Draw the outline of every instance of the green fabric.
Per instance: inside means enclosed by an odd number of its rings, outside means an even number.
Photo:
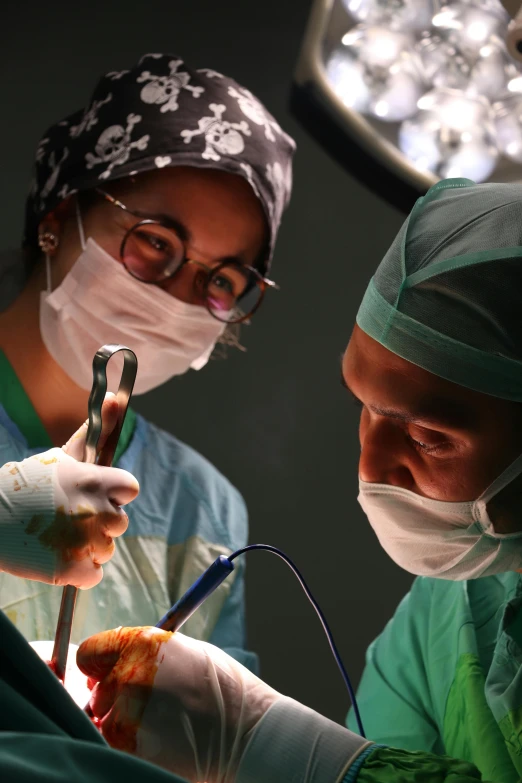
[[[481,777],[480,772],[471,764],[457,759],[421,752],[406,752],[393,748],[377,748],[368,757],[359,772],[356,779],[357,783],[471,783],[478,780],[486,783],[486,778]]]
[[[362,330],[393,353],[434,374],[465,387],[513,401],[522,401],[522,363],[503,356],[487,353],[447,336],[443,340],[439,332],[413,319],[391,306],[379,292],[372,278],[364,295],[356,320]]]
[[[501,783],[513,783],[522,778],[522,575],[513,572],[462,582],[418,577],[383,632],[369,647],[365,669],[358,691],[357,698],[367,736],[372,741],[397,748],[459,758],[477,767],[485,779]],[[348,718],[348,728],[357,730],[352,710]]]
[[[448,697],[443,726],[446,753],[454,757],[472,759],[487,779],[503,781],[503,783],[515,783],[520,778],[514,768],[500,728],[496,722],[486,700],[485,693],[485,677],[477,657],[472,654],[463,654],[458,661],[454,679]]]
[[[124,454],[128,447],[132,438],[136,424],[136,414],[133,409],[129,407],[123,424],[115,454],[113,464],[117,465],[122,455]]]
[[[51,448],[53,444],[38,416],[31,401],[4,353],[0,349],[0,403],[11,420],[15,424],[26,439],[29,448],[40,448],[44,450]],[[113,462],[117,464],[119,460],[129,445],[133,435],[136,423],[136,413],[129,408],[124,422]]]
[[[502,732],[512,761],[518,772],[519,776],[522,776],[522,750],[521,745],[522,707],[511,711],[500,721],[499,725]]]
[[[520,317],[520,281],[522,273],[522,202],[519,184],[493,183],[478,185],[467,179],[449,179],[438,183],[418,200],[371,280],[357,315],[357,323],[362,330],[393,353],[424,369],[459,385],[508,400],[522,401],[522,325]]]
[[[134,757],[111,749],[84,713],[76,706],[63,687],[4,614],[0,611],[0,779],[6,783],[72,783],[114,783],[125,780],[152,783],[182,783],[182,779]]]
[[[342,780],[341,783],[355,783],[357,780],[359,771],[366,761],[370,754],[374,752],[376,748],[384,746],[375,745],[374,743],[361,752],[350,766]]]
[[[23,387],[4,353],[0,349],[0,403],[9,417],[16,425],[26,439],[29,448],[35,448],[40,447],[44,450],[51,448],[53,444]]]

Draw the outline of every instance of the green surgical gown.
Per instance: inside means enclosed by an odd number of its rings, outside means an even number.
[[[382,633],[368,648],[366,666],[358,692],[358,702],[367,736],[375,742],[413,751],[423,751],[464,760],[476,766],[485,780],[501,783],[514,783],[522,778],[522,576],[515,572],[461,582],[419,577]],[[356,731],[354,716],[350,713],[347,726]]]

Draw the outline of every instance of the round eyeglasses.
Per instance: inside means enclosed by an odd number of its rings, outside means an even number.
[[[211,266],[187,257],[185,244],[173,227],[168,226],[160,219],[143,218],[125,233],[120,246],[120,258],[126,270],[139,281],[149,284],[159,284],[174,277],[185,265],[193,265],[197,267],[194,283],[210,314],[215,318],[226,323],[240,323],[250,318],[260,307],[267,288],[279,288],[274,282],[262,276],[255,268],[233,261],[227,261]],[[115,206],[136,217],[141,217],[138,212],[133,212],[121,202],[97,187],[96,192]]]

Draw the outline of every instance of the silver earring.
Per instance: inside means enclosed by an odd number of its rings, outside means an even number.
[[[55,252],[57,248],[59,243],[59,239],[56,235],[49,231],[46,231],[39,235],[38,239],[38,243],[40,248],[45,255],[49,255]]]

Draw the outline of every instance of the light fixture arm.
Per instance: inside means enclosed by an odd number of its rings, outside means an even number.
[[[508,50],[511,56],[518,61],[522,61],[522,5],[519,0],[502,0],[502,5],[512,18],[507,30],[506,43]]]

